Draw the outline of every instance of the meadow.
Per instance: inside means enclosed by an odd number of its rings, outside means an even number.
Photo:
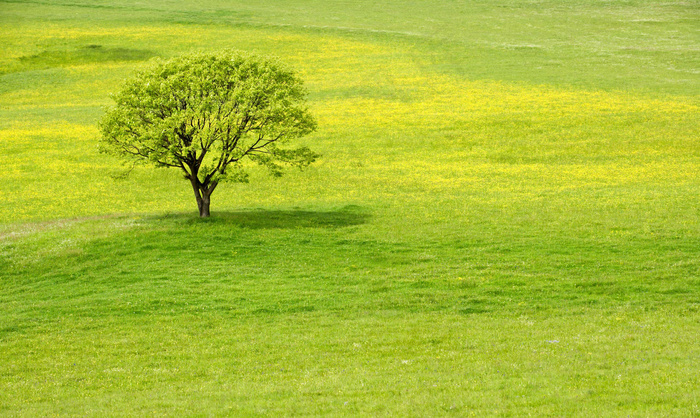
[[[4,1],[0,4],[0,416],[282,415],[503,416],[700,416],[700,237],[700,2],[644,1],[312,1]],[[212,195],[212,218],[199,220],[190,187],[176,171],[129,165],[97,151],[97,122],[124,80],[154,58],[228,48],[276,56],[302,74],[319,130],[301,141],[323,157],[305,171],[289,170],[279,180],[253,168],[250,184],[224,184]]]

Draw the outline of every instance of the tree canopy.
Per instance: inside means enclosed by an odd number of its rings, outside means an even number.
[[[306,107],[306,91],[297,75],[272,59],[230,51],[215,54],[192,54],[158,62],[126,81],[121,91],[112,96],[117,105],[107,110],[100,123],[101,137],[100,144],[103,151],[165,167],[179,168],[191,184],[196,198],[200,216],[209,217],[210,196],[219,183],[224,181],[247,182],[249,178],[243,163],[247,160],[267,167],[274,176],[281,176],[283,164],[304,168],[319,156],[306,147],[288,148],[280,146],[315,130],[316,123]]]

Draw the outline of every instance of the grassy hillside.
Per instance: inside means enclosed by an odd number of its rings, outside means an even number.
[[[610,1],[396,2],[295,1],[0,2],[0,331],[0,415],[448,415],[700,415],[700,201],[700,27],[698,2]],[[278,56],[304,76],[320,130],[302,141],[324,157],[310,169],[274,179],[255,169],[249,185],[222,185],[212,196],[212,219],[199,221],[189,187],[176,172],[145,167],[133,169],[97,151],[97,121],[122,81],[152,58],[228,47]]]

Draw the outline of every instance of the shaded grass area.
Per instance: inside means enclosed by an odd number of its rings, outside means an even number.
[[[310,228],[337,228],[363,224],[371,217],[362,207],[351,205],[337,211],[324,212],[301,210],[268,210],[260,209],[252,211],[224,212],[217,213],[215,217],[204,219],[192,218],[191,214],[170,214],[149,218],[158,221],[171,220],[176,223],[182,222],[188,224],[214,223],[225,228],[263,229],[287,229]]]
[[[53,67],[99,63],[130,61],[144,61],[157,55],[151,51],[118,47],[114,48],[106,48],[101,45],[95,44],[91,44],[78,49],[68,50],[46,50],[34,55],[19,57],[20,66],[14,68],[15,72],[49,68]]]

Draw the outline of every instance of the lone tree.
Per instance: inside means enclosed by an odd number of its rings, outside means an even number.
[[[280,176],[283,164],[304,168],[319,156],[305,147],[290,149],[278,146],[315,130],[316,124],[305,105],[306,93],[299,78],[292,72],[270,59],[228,51],[217,54],[197,54],[184,56],[157,63],[128,81],[120,92],[112,96],[117,105],[108,110],[100,122],[101,137],[100,146],[103,151],[165,167],[179,168],[190,182],[195,195],[200,217],[208,217],[210,213],[210,198],[219,183],[224,181],[247,182],[249,177],[242,164],[246,159],[267,167],[273,175]]]

